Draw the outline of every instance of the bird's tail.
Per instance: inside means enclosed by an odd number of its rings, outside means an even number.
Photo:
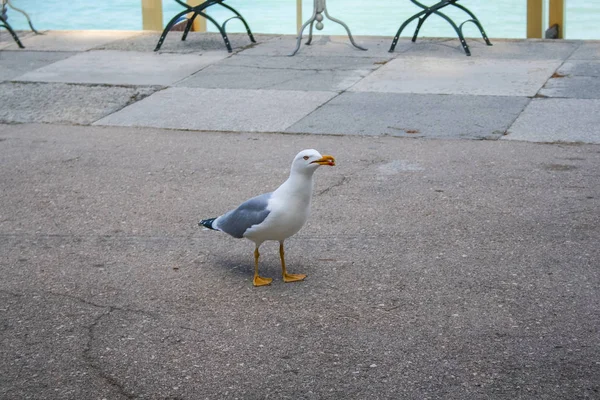
[[[213,227],[213,222],[217,219],[215,218],[211,218],[209,219],[201,220],[199,223],[199,225],[212,230],[218,230]]]

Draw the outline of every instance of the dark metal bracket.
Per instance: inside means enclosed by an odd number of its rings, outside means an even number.
[[[474,23],[479,30],[484,40],[488,46],[493,46],[486,34],[481,24],[475,15],[468,8],[456,3],[460,0],[442,0],[431,6],[427,6],[416,0],[410,0],[410,1],[424,10],[414,15],[408,19],[401,25],[392,42],[389,52],[393,52],[396,46],[402,32],[407,25],[416,19],[419,19],[416,29],[412,38],[412,42],[416,41],[419,32],[423,24],[430,15],[434,14],[439,16],[446,20],[454,29],[467,56],[472,55],[463,34],[463,27],[465,23],[470,22]],[[453,6],[465,12],[471,18],[458,25],[450,18],[438,10],[448,6]]]
[[[175,15],[166,26],[161,35],[154,51],[158,51],[161,47],[167,35],[174,25],[178,23],[183,16],[192,12],[192,16],[186,20],[188,20],[181,40],[185,41],[195,19],[199,15],[214,24],[219,31],[225,43],[225,45],[229,53],[233,51],[225,30],[227,22],[233,19],[239,19],[244,25],[252,43],[256,43],[249,26],[241,14],[232,7],[224,3],[225,0],[208,0],[196,6],[191,6],[185,3],[181,0],[174,0],[179,4],[183,6],[185,10]],[[224,21],[222,25],[221,25],[213,18],[204,12],[208,7],[217,4],[233,12],[236,15]]]
[[[7,11],[9,6],[14,10],[20,12],[25,16],[32,31],[37,34],[40,34],[33,26],[30,18],[28,14],[24,11],[18,8],[14,7],[10,0],[2,0],[0,4],[0,28],[6,28],[17,44],[19,48],[24,48],[24,47],[18,36],[7,21],[8,20]]]

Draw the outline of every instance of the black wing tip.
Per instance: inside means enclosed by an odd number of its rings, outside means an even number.
[[[213,222],[217,219],[215,218],[212,218],[208,219],[202,220],[197,224],[200,226],[202,226],[209,229],[215,230],[217,229],[213,228]]]

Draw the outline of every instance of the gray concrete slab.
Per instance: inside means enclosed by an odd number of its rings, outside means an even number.
[[[9,123],[24,123],[33,122],[89,124],[153,93],[158,88],[146,87],[139,87],[135,88],[125,87],[90,86],[53,83],[16,83],[6,82],[0,84],[0,122]]]
[[[335,96],[335,92],[308,92],[273,90],[251,90],[180,88],[168,88],[97,122],[96,125],[141,126],[180,129],[232,131],[246,131],[281,132]]]
[[[0,82],[10,80],[27,72],[35,70],[42,67],[67,58],[75,54],[74,52],[36,52],[24,50],[19,50],[17,51],[4,51],[0,52]]]
[[[600,390],[600,290],[600,214],[600,154],[594,145],[562,146],[514,142],[422,140],[302,135],[219,134],[97,127],[42,125],[0,125],[0,250],[0,303],[2,396],[11,399],[241,398],[390,399],[514,399],[596,398]],[[252,288],[252,244],[196,227],[198,218],[217,215],[243,199],[272,188],[286,178],[291,157],[300,149],[313,147],[337,156],[338,167],[317,170],[312,216],[302,231],[286,242],[288,270],[310,274],[303,284],[282,284],[276,244],[267,242],[262,248],[261,273],[276,278],[271,288]]]
[[[15,43],[13,38],[5,28],[0,28],[0,50],[8,47]],[[16,31],[17,35],[20,39],[27,37],[34,34],[33,32],[29,31]]]
[[[29,35],[22,40],[23,45],[30,51],[86,51],[103,44],[116,40],[133,37],[142,33],[139,31],[111,31],[89,30],[81,30],[79,31],[46,31],[41,35]],[[19,48],[15,43],[5,48],[15,50]]]
[[[561,64],[562,60],[496,60],[463,58],[457,59],[443,59],[432,57],[400,57],[388,63],[352,87],[350,91],[435,94],[483,95],[502,96],[534,96]]]
[[[69,58],[25,74],[15,78],[22,81],[82,83],[99,84],[136,85],[170,85],[227,56],[227,53],[215,52],[201,55],[181,54],[160,54],[137,52],[99,51],[89,51]]]
[[[473,96],[457,96],[380,93],[359,93],[347,92],[339,96],[289,128],[286,132],[326,134],[383,135],[409,137],[428,137],[487,139],[496,139],[502,136],[511,124],[525,107],[529,99],[521,97]]]
[[[600,108],[600,100],[594,99],[534,99],[510,128],[508,134],[502,139],[511,140],[518,140],[536,142],[575,142],[600,144],[600,116],[597,112]]]
[[[575,41],[563,40],[559,41],[530,39],[526,40],[519,40],[491,38],[492,46],[488,46],[481,38],[466,38],[472,55],[466,59],[495,59],[518,60],[543,60],[566,59],[582,45],[582,41]],[[416,43],[410,43],[403,49],[396,49],[397,57],[406,55],[418,57],[424,56],[429,57],[462,59],[466,57],[459,40],[455,38],[425,39],[419,38]]]
[[[600,99],[600,60],[573,60],[564,63],[540,91],[540,94],[547,97],[558,97],[588,99]]]
[[[226,58],[217,64],[232,67],[242,67],[265,68],[300,70],[334,70],[339,71],[363,69],[375,70],[394,58],[391,54],[378,57],[359,57],[332,55],[325,57],[300,57],[278,56],[264,56],[258,55],[249,57],[238,54],[235,56]]]
[[[302,91],[342,91],[347,89],[369,74],[371,69],[342,70],[302,69],[291,69],[263,67],[240,67],[217,64],[209,67],[180,82],[175,86],[189,87],[243,89],[297,90]]]
[[[597,77],[575,76],[566,76],[564,77],[550,79],[540,91],[539,94],[546,97],[557,98],[595,99],[600,99],[600,79]]]
[[[355,41],[360,45],[368,49],[367,51],[360,50],[352,46],[347,36],[338,36],[314,35],[311,45],[305,45],[307,38],[302,41],[302,45],[295,57],[321,57],[325,56],[352,57],[379,57],[388,58],[392,55],[388,52],[392,38],[380,37],[355,37]],[[249,48],[239,53],[240,56],[288,56],[292,53],[296,46],[296,38],[290,35],[276,37],[258,46]],[[398,45],[399,50],[407,48],[410,42],[409,40],[401,40]]]
[[[357,50],[350,43],[347,36],[338,36],[316,35],[311,46],[305,46],[306,36],[297,56],[305,57],[318,56],[345,56],[350,55],[354,57],[399,57],[407,55],[416,56],[425,55],[446,58],[455,58],[462,59],[466,56],[457,38],[420,38],[414,43],[408,38],[404,37],[400,38],[394,52],[389,53],[393,37],[380,37],[362,36],[354,37],[358,43],[369,50],[355,55],[347,50]],[[482,39],[469,38],[468,42],[472,52],[472,58],[538,59],[567,57],[579,46],[579,42],[546,43],[542,42],[532,46],[521,42],[493,39],[494,46],[487,46]],[[239,55],[257,55],[280,56],[289,55],[296,45],[295,37],[287,36],[282,36],[263,45],[243,51]],[[532,52],[535,47],[536,51]]]
[[[587,41],[582,43],[573,54],[569,58],[569,60],[600,60],[600,41]]]
[[[419,38],[415,43],[411,42],[410,38],[401,37],[393,53],[388,53],[393,37],[379,37],[359,36],[355,38],[360,45],[367,48],[368,52],[353,54],[348,50],[356,50],[350,43],[347,36],[337,36],[317,35],[310,46],[303,45],[297,55],[302,57],[323,56],[383,57],[426,56],[431,57],[464,59],[466,56],[457,38]],[[561,59],[567,58],[581,45],[581,41],[568,41],[532,40],[528,41],[518,40],[492,39],[493,46],[489,46],[480,38],[467,38],[472,55],[469,59],[505,59],[528,60]],[[266,44],[245,50],[239,55],[257,55],[280,56],[289,55],[296,45],[295,38],[288,35],[275,38]]]
[[[569,60],[562,64],[560,68],[557,70],[557,74],[561,75],[576,76],[580,76],[593,77],[600,78],[600,59],[596,60]]]
[[[339,91],[346,89],[391,59],[390,57],[345,57],[341,56],[323,57],[254,56],[250,57],[235,56],[227,58],[180,82],[176,86],[193,87],[218,88],[269,89],[294,90]]]
[[[486,47],[483,41],[477,40],[473,46],[469,40],[469,44],[476,49],[485,46],[481,51],[473,51],[473,57],[524,60],[545,60],[566,59],[581,46],[582,42],[575,40],[562,40],[530,39],[526,40],[514,39],[492,39],[493,47]]]
[[[167,36],[160,50],[160,53],[201,53],[207,51],[214,51],[227,52],[222,36],[218,33],[211,33],[189,32],[185,41],[181,40],[183,32],[175,31],[171,31]],[[156,46],[161,33],[159,32],[143,32],[141,34],[97,46],[95,50],[113,50],[124,51],[153,52]],[[228,38],[234,53],[247,48],[260,44],[279,36],[280,35],[274,35],[254,34],[257,44],[253,44],[250,40],[247,34],[228,34]]]

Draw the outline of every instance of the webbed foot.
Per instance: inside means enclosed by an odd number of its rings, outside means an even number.
[[[308,276],[305,274],[290,274],[284,273],[283,276],[283,281],[287,283],[301,281],[302,281]]]
[[[253,280],[253,284],[255,287],[264,286],[270,285],[272,281],[272,278],[268,278],[262,277],[258,275],[255,275]]]

